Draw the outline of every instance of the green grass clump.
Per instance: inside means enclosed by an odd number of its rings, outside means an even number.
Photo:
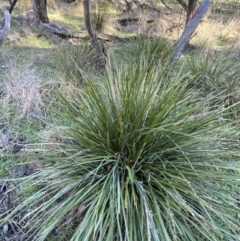
[[[220,54],[200,54],[200,59],[193,56],[187,60],[187,69],[184,70],[189,72],[190,77],[191,75],[193,85],[199,92],[201,97],[205,98],[206,101],[210,96],[210,101],[209,105],[216,105],[216,101],[218,104],[218,108],[224,107],[231,106],[240,101],[239,89],[240,71],[240,66],[238,61],[237,63],[234,59],[230,59]],[[239,111],[235,108],[235,117],[239,116]],[[211,96],[215,96],[215,99],[211,98]]]
[[[7,217],[0,216],[1,226],[11,218],[22,215],[21,226],[24,230],[28,230],[29,240],[45,240],[51,237],[53,231],[61,232],[62,228],[68,228],[73,230],[69,240],[76,241],[81,240],[85,241],[94,240],[101,241],[126,240],[130,241],[143,240],[183,241],[212,240],[238,240],[240,222],[236,217],[240,211],[239,204],[239,150],[235,127],[227,117],[228,110],[215,108],[206,111],[202,108],[205,104],[204,100],[199,100],[199,95],[191,82],[192,78],[172,77],[170,69],[163,69],[159,64],[149,68],[148,64],[151,59],[146,53],[146,58],[141,58],[129,67],[123,64],[113,71],[109,68],[101,82],[94,82],[84,76],[85,85],[66,97],[64,95],[59,102],[55,103],[54,129],[60,137],[49,144],[41,162],[43,167],[38,172],[23,179],[27,188],[33,185],[38,188],[22,201]],[[40,162],[38,157],[31,162]]]
[[[128,46],[123,49],[121,49],[115,53],[116,57],[122,61],[126,62],[130,69],[133,68],[139,67],[140,68],[145,68],[145,71],[148,72],[153,68],[157,66],[160,68],[161,67],[165,67],[166,64],[169,63],[169,57],[171,56],[172,50],[172,46],[170,42],[166,39],[162,37],[150,40],[148,38],[144,39],[140,37],[137,38],[137,39],[132,42],[130,42],[129,46]],[[138,70],[141,71],[141,69]]]
[[[96,5],[93,10],[92,15],[92,19],[93,25],[96,31],[100,32],[104,32],[103,31],[106,25],[107,19],[106,7],[101,7],[98,5]]]
[[[77,82],[80,83],[84,82],[84,80],[82,76],[82,71],[83,71],[87,73],[91,76],[95,76],[97,72],[97,60],[95,48],[94,50],[91,45],[84,44],[80,46],[74,45],[68,45],[62,48],[61,48],[56,57],[55,64],[56,66],[58,71],[62,73],[66,78]]]

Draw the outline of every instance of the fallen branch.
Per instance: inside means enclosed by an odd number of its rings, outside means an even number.
[[[192,17],[187,24],[185,29],[177,44],[176,49],[173,56],[173,62],[177,61],[180,57],[182,53],[189,41],[192,35],[203,18],[207,12],[208,9],[210,5],[210,0],[205,0],[199,7],[193,15]]]
[[[43,23],[43,27],[52,33],[61,36],[59,37],[67,38],[71,38],[73,35],[74,34],[70,32],[65,28],[52,23]]]
[[[43,27],[48,31],[64,39],[72,38],[73,39],[79,39],[86,40],[90,37],[89,36],[85,31],[83,32],[78,32],[76,33],[58,25],[51,23],[52,24],[43,23]],[[137,38],[137,36],[127,37],[120,37],[118,36],[101,33],[99,33],[97,37],[97,39],[103,42],[114,42],[123,43],[128,43],[131,41],[135,41]],[[153,20],[148,20],[151,21]]]
[[[10,15],[9,11],[6,10],[4,13],[5,14],[4,25],[4,26],[1,32],[0,39],[0,45],[2,45],[5,41],[10,30],[11,15]]]

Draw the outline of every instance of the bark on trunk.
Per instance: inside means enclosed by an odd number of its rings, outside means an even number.
[[[10,26],[11,18],[9,11],[6,10],[5,12],[4,25],[4,26],[1,33],[0,38],[0,45],[2,45],[5,41],[10,30]]]
[[[186,24],[188,23],[188,22],[192,17],[196,8],[197,4],[197,0],[189,0],[188,5],[187,15]]]
[[[11,0],[11,2],[9,10],[10,15],[11,14],[14,8],[14,7],[16,4],[18,0],[14,0],[13,3]]]
[[[32,0],[32,4],[36,19],[36,24],[39,25],[40,25],[41,21],[43,23],[49,23],[49,19],[47,13],[47,1],[45,0]]]
[[[103,42],[101,42],[99,41],[95,32],[93,29],[93,28],[90,15],[90,4],[89,0],[85,0],[83,1],[84,15],[84,19],[86,28],[93,46],[96,49],[97,53],[97,57],[99,61],[100,66],[101,65],[106,63],[106,57],[107,57]]]
[[[176,62],[180,57],[182,53],[190,39],[195,30],[203,18],[205,16],[210,5],[210,0],[206,0],[202,2],[202,3],[195,12],[194,14],[187,24],[185,29],[177,44],[176,49],[173,55],[173,62]]]

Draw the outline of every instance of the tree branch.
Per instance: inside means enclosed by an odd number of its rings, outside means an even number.
[[[11,2],[11,5],[9,9],[9,13],[11,14],[14,8],[14,7],[16,4],[18,0],[13,0],[15,1]]]
[[[0,37],[0,45],[2,45],[5,41],[10,30],[11,15],[10,15],[9,11],[6,10],[4,13],[5,15],[4,24],[4,28],[2,30]]]

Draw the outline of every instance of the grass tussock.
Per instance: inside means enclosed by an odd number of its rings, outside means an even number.
[[[171,56],[172,50],[172,46],[170,42],[165,38],[161,37],[151,40],[146,40],[140,37],[135,40],[130,43],[127,49],[123,50],[116,51],[115,57],[117,62],[119,58],[121,62],[128,63],[129,69],[141,68],[139,70],[140,72],[142,67],[144,71],[149,71],[157,66],[160,68],[165,68]]]
[[[74,81],[80,83],[84,83],[83,74],[84,76],[83,71],[93,78],[97,78],[96,77],[97,72],[99,72],[97,66],[98,60],[97,58],[95,49],[91,46],[87,44],[81,46],[75,45],[70,45],[70,44],[61,48],[56,59],[55,64],[57,68],[66,78]]]
[[[145,53],[145,57],[135,63],[135,68],[130,68],[124,64],[114,70],[109,69],[101,82],[93,82],[85,76],[85,85],[78,89],[68,96],[62,96],[61,101],[55,102],[54,129],[61,138],[55,143],[50,143],[41,162],[43,166],[42,170],[23,180],[32,190],[10,214],[7,218],[1,217],[3,223],[16,215],[21,215],[20,225],[27,230],[28,240],[46,240],[53,231],[61,230],[65,227],[73,228],[69,240],[130,240],[224,240],[238,240],[239,222],[235,217],[239,211],[238,200],[239,152],[237,146],[236,131],[228,118],[227,111],[218,109],[203,111],[205,100],[199,100],[198,94],[192,85],[191,79],[169,74],[171,69],[164,69],[158,65],[148,68],[151,57]]]
[[[141,18],[139,36],[132,42],[125,41],[123,46],[114,43],[106,69],[96,68],[96,56],[92,48],[85,43],[77,46],[68,44],[56,50],[52,49],[57,41],[66,44],[60,38],[53,42],[51,36],[40,37],[37,41],[33,35],[25,35],[27,41],[19,43],[17,58],[5,59],[6,55],[0,55],[0,160],[0,180],[0,231],[9,228],[8,232],[0,232],[0,239],[20,239],[30,241],[80,240],[113,241],[158,240],[169,241],[239,241],[240,230],[239,149],[239,62],[237,58],[232,59],[220,51],[213,54],[202,52],[185,52],[183,58],[174,66],[170,63],[173,46],[168,39],[159,36],[159,32],[164,32],[168,37],[177,39],[182,29],[183,18],[175,11],[178,20],[165,25],[170,17],[166,16],[154,26],[146,24],[147,15]],[[237,51],[238,29],[237,17],[229,22],[209,18],[208,22],[202,22],[195,37],[191,41],[207,48],[222,49],[231,48]],[[50,19],[76,29],[81,25],[82,15],[82,3],[69,4],[52,0],[48,3]],[[102,12],[96,17],[99,30],[105,30]],[[34,55],[26,46],[43,51],[43,55]],[[159,37],[151,40],[142,40],[143,36]],[[116,21],[105,26],[115,28]],[[17,153],[13,150],[17,145],[22,147]],[[234,33],[234,38],[230,37],[228,30]],[[116,9],[111,8],[111,14],[115,13]],[[74,11],[67,15],[69,9]],[[13,42],[7,48],[11,49]],[[119,33],[114,29],[113,33]]]
[[[199,58],[190,57],[187,61],[187,70],[192,78],[192,82],[195,86],[196,90],[200,92],[200,96],[207,99],[212,96],[216,96],[215,101],[220,97],[218,104],[218,108],[224,108],[235,104],[240,101],[239,89],[240,69],[239,62],[229,59],[229,57],[223,56],[221,54],[207,53],[200,53],[201,57]],[[209,103],[210,106],[214,103]],[[223,95],[226,98],[222,98]]]
[[[101,7],[97,4],[96,4],[93,9],[92,14],[92,23],[94,27],[97,32],[103,32],[105,28],[105,26],[107,22],[107,13],[105,9],[106,8]]]

